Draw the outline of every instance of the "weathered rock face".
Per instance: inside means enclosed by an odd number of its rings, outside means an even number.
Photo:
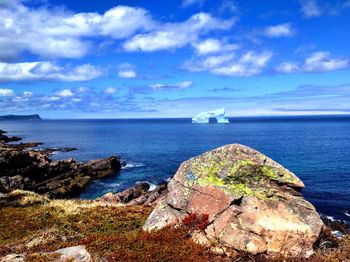
[[[161,197],[165,195],[167,191],[167,184],[162,184],[150,191],[150,186],[147,182],[143,182],[125,190],[121,192],[117,193],[108,193],[97,199],[97,201],[101,201],[109,203],[118,203],[128,205],[136,205],[155,206],[161,198]]]
[[[92,160],[85,164],[72,159],[54,161],[49,158],[51,149],[46,149],[39,151],[31,148],[41,144],[39,143],[13,144],[9,144],[0,141],[0,192],[5,193],[17,189],[23,189],[38,192],[36,193],[46,194],[51,197],[58,198],[74,197],[81,193],[83,190],[92,180],[109,176],[117,172],[121,169],[121,164],[120,160],[117,156],[113,156],[103,159]],[[64,148],[65,152],[71,148]],[[4,133],[0,131],[0,135]]]
[[[168,192],[159,202],[144,225],[144,230],[160,229],[169,225],[180,225],[184,217],[189,213],[208,214],[209,222],[204,231],[193,234],[194,239],[204,244],[210,244],[229,254],[235,250],[257,254],[261,253],[298,256],[306,257],[312,254],[313,247],[324,225],[314,207],[301,196],[300,192],[304,185],[301,180],[292,173],[271,159],[253,149],[237,144],[222,147],[190,159],[182,164],[168,185]]]

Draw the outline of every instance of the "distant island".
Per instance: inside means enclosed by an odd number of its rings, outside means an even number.
[[[16,121],[29,120],[42,120],[42,119],[38,114],[35,114],[31,115],[8,115],[0,116],[0,120],[12,120]]]

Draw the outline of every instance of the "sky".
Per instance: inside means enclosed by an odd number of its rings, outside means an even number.
[[[224,107],[230,116],[350,114],[350,0],[215,0],[131,0],[127,1],[67,0],[0,0],[0,114],[39,114],[45,118],[137,118],[190,117],[200,112]]]

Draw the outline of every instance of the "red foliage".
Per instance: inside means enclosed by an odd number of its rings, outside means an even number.
[[[190,214],[186,215],[182,222],[183,222],[183,224],[191,230],[193,231],[195,230],[199,230],[203,231],[207,226],[209,224],[208,217],[209,219],[209,215],[207,214],[203,214],[199,215],[195,213],[188,213]]]

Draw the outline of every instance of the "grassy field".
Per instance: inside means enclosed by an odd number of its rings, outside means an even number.
[[[245,254],[240,254],[237,258],[231,259],[213,254],[206,248],[194,243],[189,237],[189,226],[177,230],[168,228],[157,232],[148,233],[142,231],[142,226],[150,213],[152,209],[147,207],[132,207],[108,205],[92,201],[74,200],[51,200],[33,193],[22,191],[15,191],[8,197],[0,199],[0,256],[12,253],[27,253],[27,261],[48,261],[56,259],[58,254],[50,253],[60,248],[84,244],[95,261],[206,261],[271,261],[261,257],[255,257]],[[318,250],[314,256],[308,260],[292,259],[288,261],[350,261],[350,237],[345,237],[340,243],[338,249]]]

